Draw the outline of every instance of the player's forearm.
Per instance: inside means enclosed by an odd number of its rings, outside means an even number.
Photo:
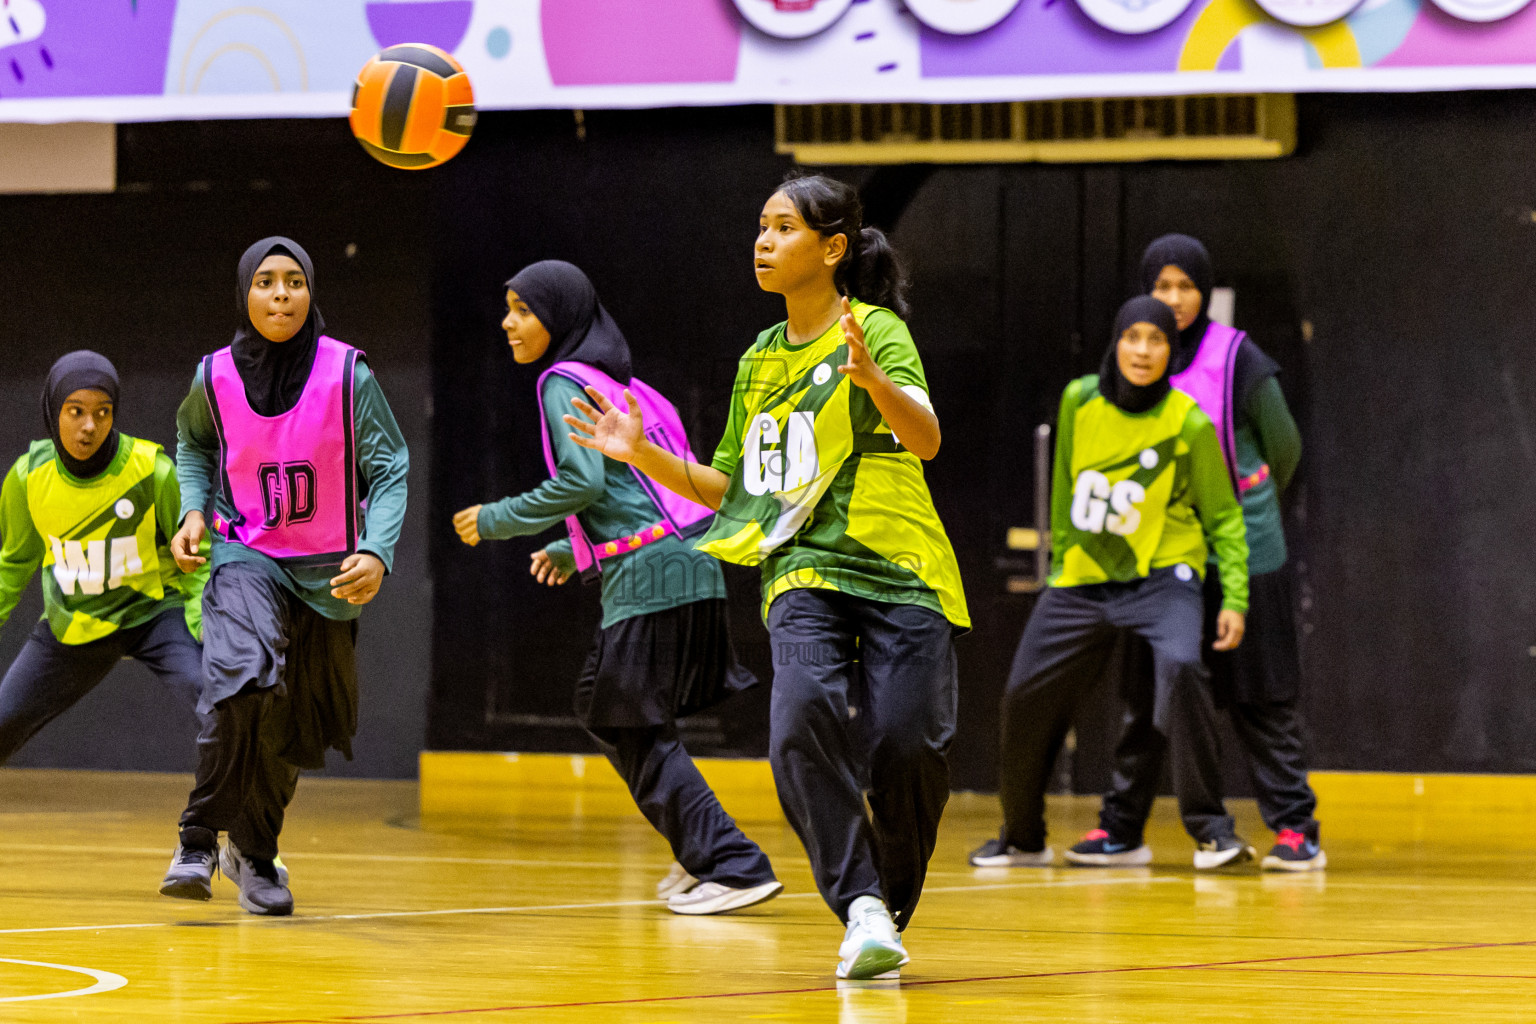
[[[937,416],[882,373],[882,383],[867,390],[876,407],[904,448],[926,461],[933,458],[938,452],[941,442],[940,426]]]
[[[636,449],[633,466],[661,486],[675,493],[713,509],[719,509],[729,485],[729,476],[712,467],[685,460],[647,440],[642,440]]]

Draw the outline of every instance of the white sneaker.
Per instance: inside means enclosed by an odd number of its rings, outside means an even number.
[[[678,862],[673,862],[668,873],[656,886],[656,895],[659,900],[666,901],[675,895],[686,892],[698,885],[698,879],[693,876]]]
[[[743,889],[731,888],[715,882],[702,882],[687,891],[675,894],[667,900],[668,908],[676,914],[689,915],[709,915],[729,912],[765,902],[778,895],[783,889],[782,883],[775,880],[756,886]]]
[[[894,922],[885,904],[874,896],[857,897],[850,907],[847,931],[839,950],[840,962],[836,970],[836,978],[855,980],[887,980],[899,977],[899,969],[910,961],[895,927]]]

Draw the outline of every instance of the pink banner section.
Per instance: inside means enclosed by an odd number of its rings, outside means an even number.
[[[1489,23],[1474,23],[1457,19],[1443,12],[1429,0],[1424,0],[1419,14],[1402,45],[1376,65],[1380,67],[1414,67],[1460,65],[1483,66],[1536,64],[1536,3],[1504,19]]]
[[[741,20],[730,0],[544,0],[540,6],[545,57],[555,86],[629,84],[731,82],[736,78]]]

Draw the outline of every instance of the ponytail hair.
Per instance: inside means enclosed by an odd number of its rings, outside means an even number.
[[[840,293],[863,302],[888,308],[905,320],[911,315],[907,295],[909,282],[903,262],[883,231],[876,227],[864,225],[862,203],[855,188],[845,182],[823,175],[807,175],[793,170],[778,190],[790,200],[805,223],[823,237],[842,234],[849,240],[844,257],[834,269],[834,284]]]

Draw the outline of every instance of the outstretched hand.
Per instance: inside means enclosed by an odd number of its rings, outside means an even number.
[[[565,413],[562,420],[574,430],[568,435],[574,442],[620,462],[633,463],[644,438],[643,414],[627,388],[623,391],[627,408],[620,409],[598,390],[589,386],[584,390],[597,403],[596,407],[578,398],[572,399],[572,404],[586,419]]]
[[[873,359],[865,342],[865,333],[852,312],[850,300],[845,296],[841,301],[842,312],[840,322],[849,353],[848,362],[838,367],[840,372],[861,388],[869,390],[879,386],[887,380],[886,376]]]

